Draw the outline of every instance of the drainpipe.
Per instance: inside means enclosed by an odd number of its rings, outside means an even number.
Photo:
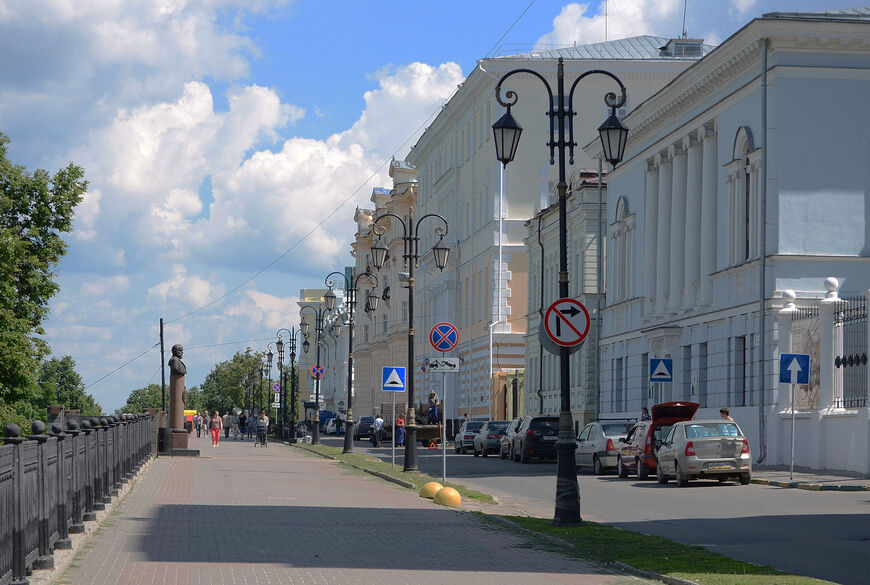
[[[766,380],[765,356],[766,336],[766,317],[765,313],[766,305],[766,237],[767,233],[766,224],[767,192],[767,93],[768,45],[769,41],[766,37],[762,42],[761,101],[762,151],[760,192],[761,205],[760,214],[761,229],[760,248],[759,316],[760,329],[759,336],[760,349],[759,354],[760,389],[759,410],[759,435],[760,445],[758,463],[762,463],[766,458],[765,384]]]
[[[540,283],[540,305],[538,311],[540,320],[544,320],[544,308],[543,304],[544,286],[544,280],[543,276],[544,266],[544,247],[541,238],[541,233],[542,211],[538,212],[538,225],[537,236],[540,249],[541,274]],[[542,393],[543,375],[543,343],[539,336],[539,384],[537,392],[539,403],[539,414],[543,414],[543,397]]]
[[[596,352],[594,369],[595,373],[595,418],[598,419],[600,412],[600,381],[601,329],[602,323],[601,312],[602,308],[603,272],[604,251],[603,238],[603,166],[602,159],[598,158],[598,229],[597,252],[596,321],[596,335],[595,344]]]
[[[496,321],[489,324],[489,354],[490,370],[489,375],[491,387],[490,396],[489,420],[493,419],[495,391],[493,390],[494,366],[494,347],[493,330],[498,325],[507,323],[502,318],[502,309],[501,305],[502,295],[502,282],[501,275],[503,254],[502,250],[503,240],[503,203],[504,177],[505,169],[503,166],[500,172],[500,183],[498,213],[498,256],[496,296],[497,306],[496,317]]]

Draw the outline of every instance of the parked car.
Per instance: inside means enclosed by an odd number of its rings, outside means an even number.
[[[334,435],[337,433],[336,426],[336,418],[331,418],[327,420],[324,426],[324,434],[329,435]]]
[[[482,455],[485,457],[491,452],[496,453],[500,447],[500,440],[511,421],[501,420],[498,421],[487,421],[474,436],[472,443],[472,448],[474,456]]]
[[[558,436],[558,416],[527,416],[523,420],[517,434],[517,441],[514,453],[521,463],[527,463],[532,458],[557,458],[555,446]]]
[[[473,440],[476,433],[483,425],[485,421],[464,421],[458,432],[454,437],[454,449],[456,453],[464,453],[473,448]]]
[[[615,469],[617,465],[617,451],[615,445],[619,445],[619,440],[626,437],[635,419],[625,420],[606,420],[594,421],[588,424],[582,429],[577,438],[577,446],[575,450],[576,464],[578,468],[591,468],[597,476],[609,469]]]
[[[617,471],[620,478],[627,478],[633,472],[639,480],[646,480],[651,473],[655,473],[656,465],[656,454],[662,442],[676,422],[691,420],[699,407],[699,403],[689,402],[669,402],[656,405],[651,408],[651,421],[642,421],[635,424],[624,439],[619,439],[617,462]]]
[[[372,429],[374,421],[374,417],[368,416],[362,416],[356,423],[354,429],[354,440],[359,440],[371,437]]]
[[[721,482],[736,478],[743,485],[749,484],[751,477],[751,456],[748,442],[736,422],[721,420],[705,420],[680,422],[675,423],[659,449],[656,470],[658,482],[664,484],[671,478],[675,478],[678,486],[683,487],[692,479],[716,478]]]
[[[522,422],[523,418],[519,417],[510,422],[504,434],[500,440],[499,454],[502,459],[509,458],[513,461],[513,444],[517,434],[518,429]]]

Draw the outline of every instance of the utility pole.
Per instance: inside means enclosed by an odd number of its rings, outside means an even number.
[[[164,341],[164,322],[163,318],[160,318],[160,345],[161,367],[161,375],[162,379],[161,390],[161,407],[162,411],[166,412],[166,391],[165,368]]]

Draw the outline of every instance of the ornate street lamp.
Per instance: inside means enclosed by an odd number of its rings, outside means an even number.
[[[415,222],[414,209],[410,207],[407,224],[402,218],[393,213],[384,213],[374,220],[371,231],[379,237],[371,248],[372,263],[376,269],[382,268],[387,256],[387,248],[380,245],[381,238],[386,232],[386,227],[378,223],[386,217],[394,218],[402,227],[404,250],[403,257],[404,265],[409,271],[408,288],[408,358],[406,387],[408,395],[405,415],[406,427],[405,453],[403,471],[416,473],[420,471],[417,461],[416,443],[417,431],[416,417],[414,409],[414,339],[415,335],[414,322],[414,288],[415,282],[414,273],[419,261],[419,230],[421,222],[429,217],[438,220],[444,224],[435,226],[434,233],[439,236],[439,240],[432,250],[436,266],[442,271],[446,267],[449,249],[441,244],[449,229],[449,224],[443,216],[433,213],[424,215]],[[366,305],[377,304],[377,297],[368,296]]]
[[[324,329],[324,318],[329,309],[320,305],[316,308],[310,305],[304,305],[300,311],[300,315],[304,314],[306,309],[310,309],[315,317],[315,323],[316,345],[317,345],[315,365],[320,367],[320,351],[322,336]],[[319,424],[319,412],[320,382],[321,376],[315,377],[315,411],[313,428],[312,433],[312,444],[319,444],[319,437],[320,433]],[[300,325],[306,338],[302,346],[307,354],[310,344],[307,338],[309,336],[305,333],[309,328],[309,324],[304,321]]]
[[[376,276],[367,270],[351,281],[343,272],[335,271],[326,276],[326,284],[329,289],[327,295],[332,292],[335,283],[331,279],[335,274],[345,279],[345,288],[346,294],[345,303],[348,314],[348,362],[347,385],[347,409],[344,427],[345,435],[343,453],[353,452],[353,437],[354,425],[352,409],[353,390],[352,392],[353,370],[354,310],[357,303],[357,296],[359,288],[359,280],[364,277],[368,278],[370,290],[378,286],[378,281]],[[376,310],[378,298],[374,293],[369,292],[366,299],[366,310]],[[331,296],[332,307],[329,306],[330,300],[325,296],[328,310],[334,306],[335,296],[333,292]],[[337,320],[333,326],[333,333],[337,338],[340,325]]]
[[[290,411],[289,440],[292,444],[296,442],[296,389],[295,385],[296,377],[295,363],[297,338],[301,330],[294,328],[290,329],[282,328],[277,331],[278,340],[276,342],[279,360],[279,369],[281,377],[281,414],[282,436],[287,426],[287,394],[286,373],[283,366],[285,347],[289,348],[290,364],[290,374],[291,378],[290,387]],[[285,344],[281,335],[282,331],[286,331],[289,337],[288,342]]]
[[[513,91],[506,91],[507,102],[501,98],[502,83],[509,77],[518,73],[526,73],[538,78],[547,90],[549,98],[549,135],[550,163],[554,165],[556,153],[558,149],[559,242],[560,250],[559,298],[569,298],[568,277],[566,207],[567,188],[566,177],[566,148],[569,154],[569,163],[573,165],[574,138],[573,119],[576,114],[573,110],[574,91],[580,81],[592,74],[608,76],[619,85],[621,95],[612,92],[605,95],[604,100],[612,113],[598,129],[606,161],[614,166],[622,160],[628,132],[616,116],[616,109],[626,103],[626,88],[616,76],[606,70],[591,70],[583,73],[575,79],[566,97],[563,59],[559,57],[557,69],[557,92],[555,105],[553,92],[547,80],[538,72],[528,69],[515,69],[502,76],[495,87],[496,100],[508,110],[493,126],[497,159],[505,166],[514,159],[522,129],[510,113],[510,108],[518,102],[518,95]],[[579,525],[582,521],[580,514],[580,491],[577,479],[574,438],[570,399],[570,371],[569,348],[559,347],[561,392],[558,439],[556,445],[558,458],[555,514],[552,522],[556,525]]]

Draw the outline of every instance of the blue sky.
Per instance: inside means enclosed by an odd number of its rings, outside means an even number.
[[[57,270],[62,291],[52,302],[46,337],[56,356],[72,355],[91,392],[109,412],[122,404],[131,390],[159,380],[159,355],[154,349],[110,376],[105,375],[154,346],[160,316],[168,320],[166,342],[184,344],[189,386],[199,384],[214,364],[249,346],[261,351],[279,328],[297,323],[296,300],[300,288],[321,286],[324,273],[347,265],[354,206],[366,206],[373,187],[389,185],[382,164],[394,154],[402,158],[439,105],[494,46],[525,51],[538,46],[604,41],[604,22],[600,3],[505,0],[498,2],[436,2],[269,0],[0,0],[0,130],[11,138],[10,156],[15,163],[54,169],[73,161],[85,167],[91,188],[78,211],[68,253]],[[689,0],[687,15],[688,34],[716,45],[753,18],[769,11],[814,11],[849,7],[819,0]],[[609,39],[645,34],[679,35],[684,7],[681,0],[610,0],[608,23]],[[526,8],[517,24],[499,41]]]

